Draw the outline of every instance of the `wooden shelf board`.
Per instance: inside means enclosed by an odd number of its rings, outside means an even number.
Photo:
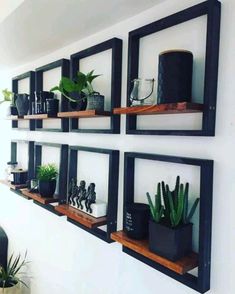
[[[13,115],[9,116],[5,119],[12,120],[16,120],[14,121],[23,120],[25,119],[22,117],[20,117],[16,115]]]
[[[148,241],[146,240],[135,240],[128,237],[127,236],[123,231],[119,231],[111,234],[111,239],[120,243],[124,246],[142,255],[151,260],[156,262],[169,269],[177,273],[182,275],[195,268],[198,266],[198,256],[197,254],[193,252],[187,256],[175,262],[169,260],[163,257],[156,255],[156,254],[149,251],[148,245]]]
[[[178,103],[162,104],[157,105],[143,106],[138,106],[119,108],[114,108],[113,113],[116,114],[141,115],[147,115],[168,114],[174,114],[191,113],[202,112],[203,110],[203,104],[193,103],[183,102]]]
[[[89,215],[81,211],[66,204],[62,204],[62,205],[55,206],[55,210],[65,215],[69,218],[74,220],[88,228],[92,229],[103,225],[107,224],[107,219],[106,217],[102,217],[96,218]]]
[[[85,111],[81,111],[63,112],[59,112],[58,115],[59,118],[90,118],[95,117],[110,116],[111,113],[108,111],[89,110],[88,110],[83,110]]]
[[[25,115],[24,118],[25,120],[40,119],[55,119],[58,117],[47,115],[49,114],[33,114],[31,115]]]
[[[28,191],[30,190],[26,189],[21,189],[21,193],[27,197],[29,197],[29,198],[34,200],[42,204],[47,204],[54,203],[59,201],[57,197],[56,196],[52,198],[48,198],[42,197],[40,194],[36,193],[32,193]]]
[[[0,180],[0,184],[1,183],[9,187],[14,190],[17,190],[22,189],[27,187],[27,185],[25,184],[18,185],[14,185],[9,182],[5,180]]]

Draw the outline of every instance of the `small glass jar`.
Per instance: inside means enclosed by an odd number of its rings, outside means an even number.
[[[130,95],[130,100],[131,106],[144,105],[152,105],[156,104],[156,102],[153,96],[154,84],[155,80],[153,79],[134,79],[133,82],[134,83],[133,88]]]

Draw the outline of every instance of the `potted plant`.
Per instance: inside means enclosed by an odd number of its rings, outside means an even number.
[[[0,100],[0,105],[4,103],[5,102],[7,102],[6,116],[10,114],[13,115],[18,115],[18,113],[17,109],[15,105],[14,97],[14,93],[10,91],[6,88],[7,89],[2,90],[3,98],[4,98],[1,102]],[[11,104],[9,108],[9,106],[9,102],[11,102]],[[10,109],[10,112],[9,110]]]
[[[50,91],[55,92],[53,91],[58,91],[62,93],[70,102],[70,107],[74,110],[86,110],[84,109],[91,110],[104,110],[104,96],[99,94],[98,92],[94,91],[92,84],[93,80],[100,75],[94,75],[94,70],[86,74],[78,71],[76,78],[73,80],[63,76],[58,86],[53,87]]]
[[[39,185],[38,187],[39,189],[39,193],[40,193],[42,197],[53,197],[54,194],[56,189],[56,181],[58,174],[58,170],[56,166],[52,164],[46,164],[48,165],[43,165],[38,167],[37,172],[37,177]]]
[[[188,199],[189,185],[187,182],[185,185],[180,183],[180,177],[178,176],[176,180],[175,190],[171,191],[169,190],[169,186],[162,182],[162,195],[161,193],[161,184],[158,183],[157,193],[155,196],[155,202],[154,204],[148,192],[147,195],[151,213],[151,218],[149,222],[149,250],[170,260],[175,261],[185,256],[192,251],[192,228],[193,224],[190,221],[196,209],[199,202],[199,197],[195,200],[189,213],[188,212]],[[164,206],[162,203],[162,196],[164,200]]]
[[[6,267],[0,266],[0,293],[9,294],[18,294],[22,293],[21,289],[20,288],[20,284],[24,284],[27,288],[27,286],[18,276],[20,272],[21,269],[27,264],[26,259],[27,253],[25,253],[25,255],[23,259],[22,259],[20,254],[14,258],[14,254],[11,255]]]

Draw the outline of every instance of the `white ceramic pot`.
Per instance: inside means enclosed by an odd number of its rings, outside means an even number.
[[[4,291],[1,287],[0,290],[0,294],[22,294],[21,288],[19,283],[14,286],[9,288],[5,288]]]

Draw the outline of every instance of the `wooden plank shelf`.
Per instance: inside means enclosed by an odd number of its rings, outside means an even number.
[[[19,190],[27,187],[27,186],[26,184],[16,185],[12,184],[8,181],[4,180],[0,180],[0,183],[5,185],[9,187],[11,189],[15,190]]]
[[[31,192],[27,189],[22,189],[20,190],[23,195],[40,203],[43,204],[48,205],[46,204],[55,203],[59,201],[59,200],[56,196],[52,198],[47,198],[43,197],[39,194],[37,193],[33,193]]]
[[[107,219],[106,217],[102,217],[96,218],[89,215],[75,208],[74,208],[67,204],[63,204],[61,205],[55,206],[55,210],[66,216],[71,219],[74,220],[88,228],[92,229],[107,224]]]
[[[175,262],[169,260],[156,254],[149,251],[148,245],[148,241],[146,240],[135,240],[128,237],[127,236],[123,231],[119,231],[111,234],[111,239],[120,243],[124,246],[134,251],[167,268],[181,275],[182,275],[195,268],[198,266],[198,256],[197,254],[193,252],[187,256]]]
[[[138,106],[119,108],[114,108],[113,113],[121,115],[121,114],[134,115],[147,115],[168,114],[176,114],[189,113],[193,113],[202,112],[203,110],[203,104],[193,103],[183,102],[178,103],[162,104],[157,105],[143,106]]]
[[[97,117],[110,116],[111,114],[112,113],[108,111],[90,110],[86,110],[82,111],[78,111],[64,112],[59,112],[57,116],[59,117],[57,118],[88,118]]]
[[[16,121],[23,120],[24,120],[24,117],[20,117],[16,115],[11,115],[9,116],[5,119],[10,120]]]
[[[25,115],[24,118],[26,120],[41,119],[54,119],[58,118],[55,116],[51,116],[47,114],[34,114],[30,115]]]

